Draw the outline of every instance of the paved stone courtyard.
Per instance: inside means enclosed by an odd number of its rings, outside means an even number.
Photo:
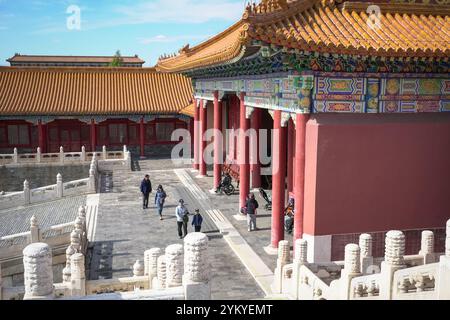
[[[271,211],[265,210],[264,206],[266,202],[259,194],[259,192],[254,192],[259,205],[257,217],[257,223],[258,231],[248,232],[246,221],[239,221],[232,217],[239,213],[239,191],[237,187],[235,193],[231,196],[211,194],[208,190],[212,190],[213,182],[212,172],[208,170],[208,177],[200,178],[193,178],[197,183],[207,194],[212,206],[219,208],[222,212],[245,239],[252,248],[271,270],[275,270],[277,257],[276,255],[270,255],[263,249],[271,243]],[[285,239],[289,241],[292,248],[293,239],[292,235],[285,233]],[[188,170],[188,171],[192,177],[196,177],[199,173]],[[235,188],[237,185],[236,181],[232,181]],[[268,191],[269,195],[270,198],[270,191]]]
[[[172,164],[170,160],[135,161],[133,173],[118,170],[113,173],[105,173],[101,179],[101,191],[96,231],[94,240],[88,260],[90,260],[89,279],[107,279],[128,276],[132,275],[132,266],[137,259],[143,259],[144,251],[153,247],[164,248],[171,244],[183,242],[178,237],[174,210],[179,199],[183,197],[190,212],[202,207],[199,201],[180,181],[173,169],[181,167]],[[203,231],[210,237],[210,250],[212,273],[212,299],[263,299],[264,294],[251,275],[229,247],[207,214],[202,214],[205,220]],[[160,221],[151,197],[150,201],[151,205],[149,210],[142,210],[142,201],[139,186],[143,176],[147,173],[151,175],[154,190],[159,183],[163,185],[168,195],[163,221]],[[192,226],[188,229],[192,233]],[[191,169],[186,167],[188,173]]]
[[[68,223],[75,220],[77,216],[79,207],[86,204],[86,195],[69,197],[54,201],[11,209],[0,210],[0,237],[29,231],[30,227],[30,220],[33,215],[36,216],[39,226],[43,229],[47,229],[53,226]]]

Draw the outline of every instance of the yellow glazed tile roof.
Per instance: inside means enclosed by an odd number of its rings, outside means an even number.
[[[14,62],[18,63],[22,62],[31,63],[110,63],[114,61],[115,56],[55,56],[33,55],[21,55],[17,54],[6,61],[10,62]],[[125,56],[121,57],[124,63],[130,63],[143,64],[146,62],[141,59],[137,56]]]
[[[165,74],[154,72],[154,69],[130,68],[85,68],[34,68],[0,67],[0,115],[23,115],[27,114],[44,115],[63,115],[99,114],[103,115],[126,114],[161,114],[178,113],[192,103],[193,91],[191,81],[186,77],[175,74]]]
[[[180,111],[179,113],[185,115],[186,115],[190,117],[194,117],[195,115],[195,103],[193,103],[188,106]]]
[[[238,57],[242,50],[242,46],[247,39],[245,32],[247,25],[241,21],[238,22],[220,34],[193,48],[185,47],[179,51],[179,55],[172,57],[166,57],[160,60],[157,66],[157,71],[167,71],[171,72],[174,66],[178,69],[184,70],[201,66],[205,64],[215,64],[234,59]]]
[[[361,1],[319,0],[263,0],[260,4],[247,8],[242,19],[231,28],[202,44],[173,57],[162,59],[158,62],[157,69],[162,71],[177,72],[224,63],[237,58],[254,39],[275,45],[307,51],[346,54],[392,57],[423,57],[447,59],[450,55],[450,7],[447,0],[427,0],[428,4],[420,3],[403,3],[374,0],[370,3]],[[367,7],[374,2],[380,9],[379,23],[367,14]]]

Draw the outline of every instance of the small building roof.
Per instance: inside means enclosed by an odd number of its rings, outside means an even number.
[[[0,114],[5,115],[81,115],[85,114],[94,115],[135,114],[167,114],[178,113],[192,103],[193,90],[191,81],[182,75],[157,73],[153,68],[72,68],[68,67],[44,68],[0,67]]]
[[[324,53],[388,57],[421,57],[447,59],[450,55],[450,6],[441,1],[431,0],[421,3],[401,3],[391,0],[353,1],[331,0],[263,0],[260,4],[247,7],[241,20],[228,29],[194,48],[184,47],[177,56],[161,57],[156,67],[158,71],[171,72],[181,72],[229,63],[254,53],[255,41],[303,51]],[[371,24],[367,12],[368,6],[375,3],[380,8],[379,25],[375,19]]]
[[[114,56],[63,56],[41,55],[25,55],[17,54],[12,57],[6,60],[7,62],[24,63],[109,63],[113,62]],[[122,56],[123,62],[126,63],[142,64],[146,63],[136,55],[134,56]]]
[[[182,114],[193,118],[195,115],[195,103],[193,103],[188,106],[180,111],[180,114]]]

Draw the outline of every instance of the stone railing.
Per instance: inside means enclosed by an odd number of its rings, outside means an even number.
[[[51,266],[52,251],[49,245],[44,243],[34,243],[26,247],[23,252],[25,286],[14,288],[2,288],[0,279],[0,299],[9,299],[44,300],[62,299],[69,300],[205,300],[211,299],[210,276],[210,268],[207,250],[208,246],[208,237],[201,233],[193,233],[187,236],[184,241],[184,247],[178,244],[167,247],[165,251],[155,248],[144,252],[144,261],[138,260],[133,266],[133,277],[105,280],[86,281],[85,264],[85,255],[82,251],[83,244],[79,236],[82,221],[77,221],[75,230],[71,233],[71,243],[66,252],[66,267],[63,271],[63,283],[54,284]]]
[[[436,300],[436,278],[438,277],[439,267],[439,263],[432,263],[434,264],[429,264],[397,271],[394,275],[392,293],[392,300],[424,300],[429,299]]]
[[[280,242],[279,247],[278,259],[274,282],[272,287],[275,294],[282,294],[294,299],[304,300],[319,299],[346,300],[403,300],[426,299],[450,299],[450,234],[450,219],[447,225],[446,252],[444,256],[434,252],[434,234],[430,231],[423,231],[422,236],[422,244],[419,254],[405,257],[405,235],[399,231],[391,231],[386,234],[385,255],[383,262],[372,258],[372,239],[368,234],[361,235],[359,244],[348,244],[345,249],[345,259],[344,263],[318,264],[310,264],[306,261],[307,253],[307,245],[305,240],[296,240],[294,263],[290,263],[289,243],[285,241]]]
[[[42,202],[54,200],[67,196],[71,196],[94,193],[97,192],[100,171],[109,171],[118,166],[131,170],[131,154],[124,145],[124,150],[119,152],[107,152],[104,146],[103,152],[89,153],[82,152],[79,158],[76,153],[60,153],[60,159],[81,159],[76,161],[80,162],[90,161],[90,166],[88,178],[67,182],[64,183],[62,175],[58,174],[56,178],[56,184],[42,187],[34,189],[30,189],[29,181],[25,180],[23,191],[16,192],[0,193],[0,210]],[[26,159],[30,159],[31,155],[25,155]],[[38,160],[42,156],[37,156]],[[24,162],[19,162],[19,164],[24,164]],[[63,161],[59,163],[67,163]],[[5,155],[0,155],[0,158]]]
[[[381,279],[380,274],[374,274],[372,275],[364,276],[355,278],[351,280],[350,291],[350,300],[365,299],[378,299],[380,294],[380,283]]]
[[[58,153],[42,153],[40,148],[37,148],[36,153],[19,154],[16,147],[13,154],[0,154],[0,165],[15,166],[25,165],[56,164],[73,164],[89,162],[95,157],[99,160],[126,160],[128,151],[125,145],[123,151],[108,151],[104,145],[101,152],[86,152],[83,145],[81,152],[65,152],[62,146]]]
[[[21,256],[24,248],[30,244],[44,242],[54,248],[66,247],[70,243],[75,242],[79,242],[81,245],[82,252],[86,252],[88,244],[87,241],[87,229],[90,227],[86,225],[86,207],[79,207],[78,216],[74,221],[68,223],[52,226],[46,229],[41,229],[35,216],[32,217],[30,221],[30,230],[23,233],[0,237],[0,261],[4,259],[10,259],[14,257]],[[77,241],[77,236],[81,240]]]
[[[67,182],[63,183],[63,178],[61,174],[56,175],[56,184],[42,187],[34,189],[30,189],[30,184],[28,180],[24,180],[24,186],[23,191],[0,195],[0,209],[6,209],[11,208],[60,199],[61,198],[69,196],[75,196],[85,194],[96,193],[98,188],[99,170],[99,162],[94,155],[94,157],[91,161],[88,178]]]

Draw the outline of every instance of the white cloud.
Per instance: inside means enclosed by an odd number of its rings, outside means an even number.
[[[82,8],[82,20],[81,31],[86,31],[128,25],[159,23],[202,23],[219,20],[224,21],[235,22],[240,19],[244,11],[243,2],[236,2],[236,0],[144,0],[133,2],[137,4],[127,6],[123,5],[112,6],[111,11],[110,18],[104,18],[96,19],[90,18],[88,22],[83,19],[84,8]],[[68,30],[61,27],[61,25],[50,24],[39,29],[33,32],[38,34],[64,32]],[[170,42],[177,40],[154,39],[154,42]]]

